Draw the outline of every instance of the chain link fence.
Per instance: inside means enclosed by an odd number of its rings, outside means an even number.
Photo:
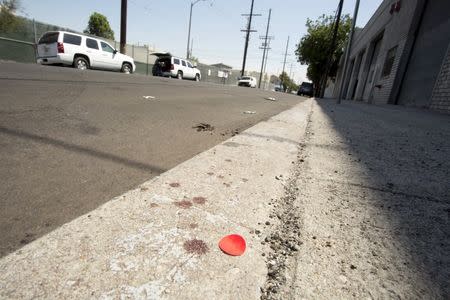
[[[46,31],[66,31],[80,34],[84,34],[71,29],[24,18],[18,16],[16,24],[7,30],[0,30],[0,60],[13,61],[27,63],[36,63],[37,59],[36,46],[38,40]],[[240,71],[236,70],[226,69],[215,66],[198,63],[197,66],[201,72],[202,76],[202,81],[218,84],[229,85],[237,85],[240,75]],[[126,54],[134,58],[136,66],[136,73],[144,75],[152,76],[152,69],[157,57],[151,54],[155,52],[155,50],[146,45],[132,45],[126,44]],[[120,48],[120,43],[112,40],[103,39],[116,49]],[[259,79],[259,74],[248,74]],[[267,85],[266,89],[270,89],[271,85]]]

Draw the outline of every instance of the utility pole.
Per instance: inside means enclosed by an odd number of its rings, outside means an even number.
[[[244,76],[245,72],[245,68],[247,55],[248,45],[249,44],[250,32],[256,32],[256,30],[252,30],[251,27],[252,17],[255,16],[262,16],[259,14],[253,14],[254,0],[252,0],[251,5],[250,14],[248,15],[241,15],[244,16],[248,16],[249,18],[247,26],[247,29],[243,30],[240,31],[242,32],[246,32],[246,38],[244,52],[243,63],[241,72],[241,76]]]
[[[291,61],[290,67],[289,78],[293,79],[292,78],[292,70],[293,64]]]
[[[282,75],[285,71],[286,60],[287,54],[289,43],[289,41],[290,37],[288,36],[286,47],[284,58],[283,67]],[[284,79],[282,82],[283,86],[283,90],[285,90],[284,81]]]
[[[207,1],[205,0],[197,0],[192,2],[191,1],[190,10],[189,24],[188,31],[188,39],[187,44],[186,59],[189,59],[190,57],[190,41],[191,29],[192,17],[192,13],[194,5],[198,3],[200,1]]]
[[[271,13],[272,9],[269,9],[268,21],[267,23],[266,34],[264,38],[264,42],[262,47],[263,49],[263,56],[262,60],[260,76],[258,84],[258,88],[261,88],[261,84],[264,68],[265,63],[266,49],[267,51],[271,48],[268,47],[268,34],[270,25]]]
[[[189,26],[188,31],[188,35],[187,50],[186,59],[189,59],[189,52],[190,48],[189,44],[190,42],[191,26],[192,16],[192,12],[194,4],[195,3],[191,2],[190,9]]]
[[[354,14],[352,22],[352,26],[351,29],[348,43],[345,55],[344,63],[344,67],[342,75],[342,79],[340,84],[338,101],[336,103],[341,104],[342,99],[343,95],[343,91],[344,83],[346,78],[346,74],[347,70],[349,57],[350,55],[354,32],[357,18],[358,14],[360,0],[356,0]]]
[[[126,42],[127,22],[127,0],[121,0],[121,27],[120,32],[121,30],[120,37],[120,52],[124,54],[126,54]]]
[[[266,72],[266,68],[268,59],[268,55],[270,48],[271,50],[270,45],[271,39],[274,39],[273,35],[270,40],[269,38],[268,41],[268,50],[267,48],[265,59],[263,73],[265,74]],[[266,86],[267,81],[265,79],[264,81],[264,88],[265,90]],[[269,80],[270,82],[270,78],[269,76]]]
[[[338,10],[334,26],[332,39],[329,52],[326,66],[324,74],[321,81],[319,95],[322,99],[325,91],[325,87],[328,76],[331,66],[333,62],[333,55],[335,51],[337,35],[341,16],[343,5],[343,0],[340,0],[338,7]]]

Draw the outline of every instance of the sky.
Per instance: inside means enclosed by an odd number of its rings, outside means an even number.
[[[307,66],[300,65],[295,56],[296,46],[306,31],[305,25],[307,18],[316,19],[323,14],[334,15],[339,0],[254,0],[254,13],[263,15],[252,18],[252,29],[258,31],[251,34],[247,59],[246,70],[260,71],[263,51],[259,49],[262,41],[258,37],[265,35],[269,8],[272,8],[272,14],[269,35],[274,36],[268,56],[267,73],[280,75],[283,68],[283,62],[288,36],[290,37],[287,60],[285,70],[298,83],[307,80],[306,73]],[[200,62],[210,64],[221,62],[239,70],[242,66],[245,38],[245,33],[239,30],[246,28],[247,18],[240,14],[248,14],[250,10],[251,0],[201,0],[193,6],[191,37],[193,41],[192,55],[199,58]],[[190,4],[191,0],[128,0],[127,42],[131,44],[146,44],[184,58],[186,53]],[[81,31],[86,28],[90,14],[95,11],[107,17],[114,32],[116,40],[120,39],[120,0],[20,0],[21,5],[20,14],[36,20]],[[357,26],[362,27],[366,24],[383,0],[361,0]],[[355,0],[344,0],[343,13],[353,15]]]

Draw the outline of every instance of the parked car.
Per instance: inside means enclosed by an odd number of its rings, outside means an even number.
[[[83,70],[91,68],[96,69],[111,70],[120,71],[124,73],[133,73],[136,68],[133,57],[128,56],[120,53],[109,44],[103,40],[83,35],[61,31],[45,32],[38,42],[37,49],[38,58],[37,61],[42,64],[51,64],[70,65],[75,68]]]
[[[302,82],[297,93],[297,95],[301,96],[305,95],[306,96],[313,97],[313,84],[309,82]]]
[[[257,81],[255,77],[248,76],[244,76],[240,78],[238,82],[238,86],[243,86],[247,87],[256,88],[257,84]]]
[[[201,73],[196,65],[187,60],[172,56],[170,53],[154,53],[154,55],[158,57],[156,60],[152,70],[153,76],[157,76],[170,77],[181,79],[191,79],[197,81],[201,81]]]
[[[274,91],[279,92],[283,92],[284,90],[283,86],[281,84],[279,85],[275,85],[274,87]]]

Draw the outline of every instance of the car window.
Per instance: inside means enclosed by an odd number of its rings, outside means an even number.
[[[240,79],[245,80],[251,80],[251,78],[249,77],[243,77]]]
[[[178,64],[179,65],[180,64],[180,60],[178,59],[174,59],[174,64]]]
[[[101,46],[103,51],[111,53],[114,53],[114,50],[111,46],[104,42],[101,42]]]
[[[99,49],[97,41],[93,39],[87,38],[86,41],[86,46],[89,48],[93,49],[97,49],[97,50]]]
[[[189,62],[187,62],[187,64],[189,68],[193,68],[192,64]]]
[[[81,45],[81,36],[74,35],[65,33],[64,35],[63,42],[69,44],[77,45]]]
[[[40,44],[45,44],[56,43],[58,40],[59,32],[47,32],[40,38],[39,43]]]
[[[183,60],[181,61],[183,66],[186,67],[186,62]]]

